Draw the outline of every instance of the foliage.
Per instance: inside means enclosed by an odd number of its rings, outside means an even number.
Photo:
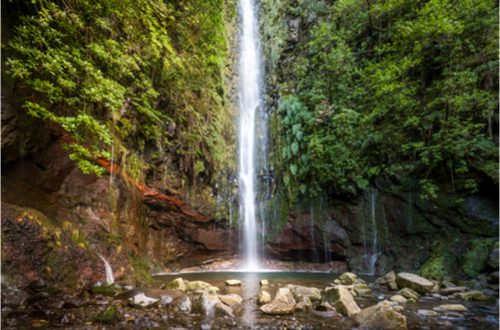
[[[495,243],[494,239],[475,239],[470,242],[469,250],[466,253],[464,257],[463,270],[468,276],[472,278],[476,278],[480,271],[484,269],[487,264],[488,259],[491,251]]]
[[[271,13],[263,12],[263,47],[269,62],[267,66],[269,94],[281,100],[274,105],[279,110],[273,113],[273,139],[278,151],[274,161],[277,172],[285,172],[283,183],[292,198],[299,192],[312,194],[322,191],[337,194],[355,194],[366,187],[370,179],[380,175],[390,176],[404,181],[410,179],[418,185],[421,199],[436,199],[444,181],[456,192],[475,192],[482,179],[498,182],[497,114],[498,66],[498,3],[490,0],[468,1],[385,1],[339,0],[334,2],[318,1],[313,5],[306,1],[279,1]],[[290,27],[286,32],[281,28],[299,19],[299,40],[292,40]],[[301,128],[300,142],[293,136],[294,124]],[[278,40],[268,43],[272,31],[279,31]],[[272,8],[274,1],[262,0],[262,8]],[[309,160],[307,166],[299,161],[302,156]]]
[[[182,182],[195,183],[195,177],[203,172],[206,182],[214,179],[228,166],[233,145],[231,108],[227,100],[225,72],[229,56],[227,44],[229,26],[235,11],[233,1],[213,0],[152,1],[148,0],[114,0],[82,1],[36,0],[29,4],[25,4],[5,48],[7,55],[5,61],[8,74],[12,77],[25,99],[24,108],[32,116],[52,122],[64,130],[70,156],[84,172],[102,174],[104,170],[94,163],[97,158],[116,159],[131,167],[134,178],[144,174],[139,169],[147,168],[144,153],[156,153],[160,159],[168,159],[187,179]]]

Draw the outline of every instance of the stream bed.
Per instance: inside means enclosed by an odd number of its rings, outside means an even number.
[[[147,287],[135,288],[118,285],[119,290],[113,293],[109,292],[92,293],[92,289],[87,288],[72,294],[54,292],[50,293],[43,289],[30,288],[31,291],[3,288],[2,293],[2,329],[56,328],[77,329],[121,329],[125,328],[150,329],[272,329],[355,329],[357,326],[353,319],[332,311],[311,310],[297,311],[289,315],[267,315],[261,312],[257,303],[257,297],[261,289],[260,280],[266,279],[269,283],[264,289],[274,297],[278,289],[290,284],[313,287],[323,290],[337,278],[339,274],[306,272],[263,272],[255,273],[226,271],[222,272],[184,273],[180,274],[155,275],[153,283]],[[494,299],[487,302],[473,302],[436,295],[420,296],[419,302],[402,304],[409,329],[498,329],[498,300]],[[165,288],[166,284],[179,277],[189,281],[204,281],[220,289],[220,294],[237,294],[243,297],[243,302],[233,307],[234,316],[223,315],[216,313],[207,315],[203,307],[192,294],[186,295],[179,291]],[[375,277],[359,275],[372,289],[373,297],[355,297],[355,301],[361,309],[374,305],[383,300],[390,298],[395,292],[375,284]],[[433,316],[423,316],[418,310],[431,310],[440,304],[461,304],[467,307],[468,311],[464,313],[437,313]],[[149,297],[163,299],[150,308],[139,308],[130,304],[129,298],[142,291]],[[227,286],[224,281],[231,279],[242,281],[240,286]],[[112,310],[114,315],[107,319],[102,315]],[[186,297],[190,297],[189,308],[185,308]]]

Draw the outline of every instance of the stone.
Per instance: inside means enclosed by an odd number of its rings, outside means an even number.
[[[444,288],[456,287],[458,286],[453,283],[447,280],[443,280],[441,283],[441,286]]]
[[[335,307],[338,312],[346,316],[350,317],[359,312],[360,309],[353,297],[349,291],[346,287],[341,285],[338,285],[333,287],[326,291],[324,296],[323,301],[328,303]]]
[[[391,290],[396,291],[398,287],[397,288],[396,279],[396,275],[394,271],[392,271],[381,277],[377,278],[375,282],[380,285],[382,285],[386,286]]]
[[[267,279],[264,279],[260,280],[260,285],[263,286],[268,286],[269,284],[268,280]]]
[[[266,291],[261,291],[259,294],[258,299],[258,303],[262,305],[265,304],[267,304],[271,302],[271,295]]]
[[[192,304],[190,298],[187,296],[186,296],[182,298],[178,305],[178,309],[182,312],[186,313],[190,313],[192,308]]]
[[[433,308],[434,311],[443,312],[467,312],[468,310],[464,305],[458,304],[443,304],[445,305],[440,305]]]
[[[369,286],[365,283],[358,283],[353,285],[353,292],[357,295],[355,296],[364,297],[371,297],[372,295],[372,291]]]
[[[1,292],[1,297],[2,305],[7,306],[17,306],[26,305],[27,302],[30,296],[30,295],[27,291],[16,289],[12,289],[8,288],[10,289],[2,289]]]
[[[185,282],[182,278],[176,278],[167,284],[167,288],[179,290],[184,292],[186,291],[186,287]]]
[[[229,306],[239,305],[240,304],[243,302],[243,298],[240,295],[236,294],[226,294],[224,295],[218,295],[218,298],[225,304]]]
[[[234,314],[232,308],[222,303],[218,303],[214,305],[215,309],[215,313],[225,315],[232,317],[234,317]]]
[[[302,297],[306,297],[308,298],[312,301],[321,301],[321,292],[318,288],[301,286],[299,285],[287,285],[287,288],[291,290],[296,300],[300,300],[298,299]]]
[[[186,291],[190,291],[203,290],[209,287],[212,287],[212,285],[206,282],[202,281],[191,281],[186,284],[186,288],[185,289]]]
[[[260,310],[266,314],[279,315],[294,313],[296,302],[293,295],[292,291],[288,288],[280,288],[272,302],[264,305],[260,307]]]
[[[459,293],[453,295],[454,297],[462,299],[468,301],[486,301],[493,300],[493,299],[482,292],[477,290],[472,291]]]
[[[295,309],[301,310],[305,310],[312,309],[313,305],[309,297],[305,296],[303,296],[299,298],[297,303],[295,307]]]
[[[499,269],[499,242],[496,242],[489,256],[488,260],[488,264],[491,268],[495,269]]]
[[[407,299],[401,295],[395,295],[391,297],[390,296],[390,301],[396,302],[399,303],[406,303],[407,301]]]
[[[155,305],[159,302],[159,299],[152,298],[147,296],[143,293],[138,293],[129,299],[130,304],[134,306],[138,306],[140,307],[147,308],[151,307]]]
[[[206,316],[207,315],[213,315],[215,311],[215,306],[221,302],[217,295],[208,292],[204,292],[201,297],[201,305],[202,309]]]
[[[225,283],[228,286],[239,286],[241,285],[241,281],[240,280],[232,279],[228,279],[230,280],[226,280]]]
[[[200,291],[203,291],[200,293],[203,293],[216,294],[220,292],[220,289],[218,287],[212,286],[210,286],[206,288]]]
[[[409,300],[416,302],[419,300],[419,294],[413,290],[408,288],[404,288],[399,291],[398,290],[398,294]]]
[[[173,297],[169,295],[163,295],[160,297],[160,301],[162,305],[166,305],[170,304],[173,300]]]
[[[450,287],[444,288],[439,291],[441,295],[445,295],[446,296],[457,293],[464,292],[468,289],[465,287],[458,287],[454,286],[456,287]]]
[[[350,285],[355,283],[358,278],[357,275],[351,272],[345,272],[338,277],[338,279],[342,285]]]
[[[419,309],[417,312],[417,315],[423,317],[430,317],[437,316],[438,314],[437,312],[430,310]]]
[[[323,302],[317,306],[316,309],[316,310],[321,311],[332,311],[336,312],[336,309],[329,303],[327,302]]]
[[[393,306],[390,302],[386,301],[382,301],[376,305],[366,308],[354,315],[354,320],[362,327],[373,329],[395,329],[393,330],[407,329],[406,317],[399,312],[393,308]]]
[[[434,283],[426,279],[415,274],[402,272],[397,275],[396,282],[399,287],[404,288],[409,288],[419,293],[425,294],[431,292],[434,287]]]

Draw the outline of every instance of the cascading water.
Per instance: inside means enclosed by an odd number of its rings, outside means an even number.
[[[255,128],[256,114],[260,105],[260,91],[259,87],[260,71],[257,28],[257,23],[253,0],[240,0],[240,13],[242,21],[242,32],[240,44],[239,75],[240,79],[239,88],[239,106],[240,112],[239,135],[239,177],[240,211],[240,220],[243,224],[243,242],[244,262],[243,267],[247,270],[259,270],[259,260],[257,246],[257,223],[255,215],[255,146]]]
[[[109,263],[102,255],[98,254],[98,255],[103,262],[105,266],[106,282],[109,286],[110,285],[114,283],[114,278],[112,269],[110,264]]]

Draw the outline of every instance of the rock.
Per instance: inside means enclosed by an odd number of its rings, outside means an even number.
[[[145,308],[151,307],[158,303],[159,299],[152,298],[147,296],[143,293],[138,293],[129,299],[130,304],[134,306],[137,306]]]
[[[186,286],[185,281],[181,278],[177,278],[168,283],[167,288],[179,290],[185,292],[186,290]]]
[[[30,295],[27,291],[16,289],[2,289],[1,292],[1,299],[2,305],[7,306],[13,306],[18,307],[16,306],[26,305],[27,302]]]
[[[413,290],[408,288],[402,288],[398,293],[398,294],[411,301],[416,302],[419,300],[419,294]]]
[[[458,286],[453,283],[447,280],[443,280],[441,283],[441,286],[444,288],[456,287]]]
[[[396,282],[396,275],[394,271],[392,271],[381,277],[377,278],[375,282],[378,284],[386,286],[391,290],[395,291],[398,288]]]
[[[305,296],[301,296],[298,300],[297,305],[296,303],[295,309],[301,310],[305,310],[312,309],[313,305],[309,297]]]
[[[215,304],[215,312],[221,314],[226,315],[231,317],[235,317],[234,316],[232,308],[222,303],[219,303]]]
[[[443,289],[442,289],[438,292],[441,292],[439,293],[446,296],[457,293],[462,292],[464,292],[468,289],[465,287],[448,287]]]
[[[440,305],[436,307],[433,308],[434,311],[443,312],[467,312],[468,310],[464,305],[458,304],[443,304],[445,305]]]
[[[190,313],[192,308],[192,304],[190,299],[188,296],[184,296],[181,300],[178,305],[179,310],[185,313]]]
[[[358,278],[356,274],[349,272],[345,272],[338,277],[340,284],[345,285],[350,285],[355,283]]]
[[[322,302],[321,304],[317,306],[316,310],[321,311],[335,311],[336,313],[336,310],[330,303],[326,302]]]
[[[434,283],[424,278],[414,274],[402,272],[397,275],[396,282],[399,287],[404,288],[409,288],[415,291],[423,294],[431,292],[434,286]]]
[[[212,294],[216,294],[220,292],[220,289],[218,287],[212,286],[210,286],[202,290],[197,290],[200,291],[201,291],[202,295],[204,293]]]
[[[260,280],[260,285],[263,286],[268,286],[269,284],[268,280],[267,279],[264,279]]]
[[[407,301],[407,299],[401,295],[395,295],[391,297],[390,296],[390,301],[396,302],[399,303],[406,303]]]
[[[228,279],[230,280],[226,280],[225,283],[228,286],[239,286],[241,285],[241,281],[240,280],[232,279]]]
[[[266,314],[272,314],[274,315],[289,314],[294,312],[296,302],[293,295],[292,291],[288,288],[280,288],[277,293],[273,301],[260,307],[260,310]]]
[[[353,286],[353,290],[356,295],[356,296],[365,297],[371,297],[372,295],[372,291],[366,283],[358,283]]]
[[[224,295],[218,295],[218,298],[225,304],[229,306],[232,306],[241,304],[243,302],[243,298],[240,295],[236,294],[226,294]]]
[[[486,296],[483,292],[476,290],[472,291],[454,294],[453,297],[459,298],[468,301],[487,301],[492,300],[492,297]]]
[[[388,301],[384,301],[372,306],[364,309],[354,315],[354,319],[361,327],[365,327],[371,329],[407,329],[406,317],[396,310],[394,309],[392,304]]]
[[[437,312],[430,310],[426,310],[420,309],[417,311],[417,315],[423,317],[430,317],[437,316],[438,314]]]
[[[296,300],[299,300],[299,298],[306,297],[310,299],[312,301],[321,301],[321,292],[319,289],[312,287],[308,287],[297,285],[287,285],[286,288],[290,289],[292,292]]]
[[[346,316],[350,317],[360,311],[360,308],[354,300],[351,294],[347,288],[340,285],[338,285],[331,288],[326,291],[324,296],[323,301],[328,303],[335,307],[337,311]]]
[[[206,316],[207,315],[213,315],[215,311],[215,306],[221,302],[217,295],[208,292],[204,292],[201,297],[201,305],[202,309]]]
[[[263,304],[267,304],[271,302],[271,298],[270,294],[266,291],[261,291],[259,294],[258,299],[258,303],[262,305]]]
[[[170,304],[173,300],[173,297],[172,297],[168,295],[162,295],[160,298],[160,302],[162,305],[166,305]]]
[[[212,287],[212,285],[206,282],[202,281],[191,281],[186,284],[186,291],[190,291],[203,290],[207,288]]]

